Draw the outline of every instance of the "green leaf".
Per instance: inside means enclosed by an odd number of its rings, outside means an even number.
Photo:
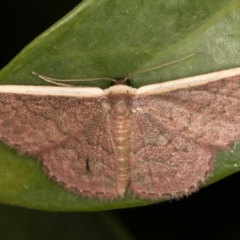
[[[145,69],[176,60],[194,53],[199,53],[190,59],[150,72],[133,77],[131,81],[133,87],[212,72],[240,66],[240,59],[238,55],[240,51],[239,37],[240,1],[232,0],[193,1],[135,0],[122,1],[102,0],[89,0],[83,2],[62,19],[37,38],[29,45],[0,72],[0,84],[29,85],[48,85],[30,73],[34,71],[50,77],[67,79],[72,78],[83,78],[102,77],[119,78],[124,77],[133,72]],[[88,200],[67,192],[61,187],[48,180],[36,159],[22,156],[2,144],[0,150],[1,154],[0,185],[0,202],[23,206],[36,209],[73,211],[80,210],[89,211],[145,205],[153,202],[134,198],[129,194],[122,200],[103,202],[95,200]],[[240,147],[237,143],[229,152],[221,152],[217,155],[214,174],[206,183],[209,184],[240,170]],[[81,85],[98,86],[105,88],[109,86],[108,82],[100,81],[80,83]]]

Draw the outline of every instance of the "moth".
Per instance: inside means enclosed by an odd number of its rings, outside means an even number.
[[[86,198],[96,198],[100,200],[113,200],[123,198],[126,192],[130,192],[136,197],[144,199],[155,200],[163,198],[176,198],[187,195],[197,190],[199,186],[212,172],[216,152],[220,150],[228,150],[233,143],[240,140],[240,67],[223,71],[161,83],[144,86],[137,89],[123,84],[126,80],[121,84],[116,84],[104,90],[96,87],[50,86],[20,86],[0,85],[0,140],[8,146],[15,149],[21,154],[37,157],[49,177],[67,190]],[[39,74],[38,76],[48,81],[57,81]]]

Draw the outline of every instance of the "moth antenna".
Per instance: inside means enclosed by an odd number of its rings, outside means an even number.
[[[183,61],[196,55],[197,54],[199,53],[195,53],[191,54],[182,58],[175,60],[171,62],[170,62],[157,66],[147,69],[134,72],[130,74],[125,78],[123,79],[126,80],[132,77],[132,76],[141,74],[147,72],[152,71],[157,69],[162,68],[166,66],[170,65]]]
[[[58,79],[45,76],[41,74],[37,73],[33,71],[32,74],[35,75],[40,78],[47,82],[60,86],[63,86],[72,87],[72,85],[64,83],[61,82],[77,82],[90,81],[94,81],[105,80],[110,81],[116,83],[118,80],[110,78],[95,78],[77,79]],[[130,74],[126,77],[122,79],[122,82],[125,82],[130,78],[135,75],[139,75],[140,74],[158,69],[170,65],[177,63],[192,57],[196,55],[198,53],[194,53],[174,61],[170,62],[157,66],[147,69],[139,71],[134,72]]]
[[[61,86],[65,86],[72,87],[72,85],[63,83],[61,82],[76,82],[91,81],[106,80],[115,82],[116,81],[115,79],[107,78],[94,78],[78,79],[58,79],[45,76],[40,74],[33,71],[32,74],[35,75],[40,78],[47,82],[49,82],[56,85]]]

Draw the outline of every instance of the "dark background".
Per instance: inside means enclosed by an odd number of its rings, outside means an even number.
[[[166,202],[149,206],[129,209],[123,209],[111,211],[127,228],[136,239],[226,239],[231,240],[236,239],[240,240],[240,172],[201,190],[189,197],[176,201]],[[12,0],[0,2],[0,18],[1,22],[0,41],[0,49],[1,53],[0,62],[1,69],[30,42],[41,33],[62,17],[78,4],[80,0],[71,0],[67,1],[61,0],[45,0],[31,1],[27,0],[23,1]],[[82,213],[51,213],[25,209],[15,207],[0,205],[0,236],[6,231],[2,228],[6,225],[14,232],[20,225],[23,232],[27,231],[30,221],[32,226],[34,223],[34,219],[41,219],[43,224],[48,219],[57,219],[53,216],[57,216],[58,220],[65,219],[73,220],[78,222]],[[36,238],[41,228],[41,222],[36,226]],[[81,239],[77,237],[67,238],[71,235],[66,234],[66,238],[64,236],[60,239]],[[94,216],[93,213],[85,213],[86,219]],[[47,233],[44,239],[55,239],[53,236],[49,238]],[[12,239],[7,234],[4,239]],[[96,238],[92,237],[91,239],[101,239],[96,234]],[[72,234],[77,228],[76,224],[76,229],[72,226]]]

